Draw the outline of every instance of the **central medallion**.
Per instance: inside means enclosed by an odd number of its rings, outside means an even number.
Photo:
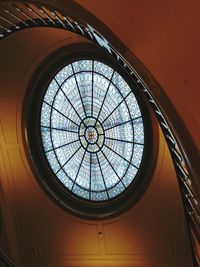
[[[99,151],[102,147],[104,143],[104,130],[101,124],[96,118],[92,117],[86,117],[81,123],[79,129],[79,135],[80,141],[82,145],[88,152],[95,153]]]
[[[98,139],[98,135],[97,130],[93,127],[88,127],[85,132],[85,137],[88,142],[92,144],[96,143]]]

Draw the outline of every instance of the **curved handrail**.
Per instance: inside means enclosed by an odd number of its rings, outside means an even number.
[[[11,34],[27,28],[44,27],[50,27],[59,28],[74,32],[87,38],[102,47],[105,51],[111,55],[124,67],[131,77],[135,80],[151,106],[158,120],[168,145],[177,175],[179,186],[181,192],[186,218],[188,218],[189,225],[193,230],[196,235],[197,239],[200,239],[200,219],[199,196],[199,191],[198,187],[199,183],[197,175],[189,159],[188,155],[185,154],[185,150],[183,144],[174,128],[169,121],[167,114],[162,109],[159,105],[159,101],[157,101],[152,92],[137,72],[117,50],[109,43],[105,37],[98,32],[90,25],[73,18],[61,10],[55,7],[47,5],[41,1],[36,1],[41,3],[35,4],[34,1],[17,1],[13,4],[8,1],[1,1],[0,6],[0,40],[5,38]]]
[[[4,252],[0,249],[0,261],[1,267],[15,267],[14,263],[6,256]]]

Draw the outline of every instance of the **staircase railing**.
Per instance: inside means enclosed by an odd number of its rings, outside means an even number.
[[[6,256],[4,252],[0,249],[0,266],[3,267],[16,267],[12,261]]]
[[[200,216],[198,180],[199,177],[194,177],[194,173],[191,162],[189,162],[184,150],[183,145],[168,120],[166,115],[159,106],[158,102],[153,95],[151,91],[135,70],[130,65],[109,43],[106,39],[91,26],[69,16],[61,10],[54,7],[35,4],[33,1],[17,1],[0,1],[0,40],[5,38],[11,34],[27,28],[40,27],[50,27],[59,28],[74,32],[87,38],[96,43],[117,60],[137,83],[151,105],[157,118],[166,140],[171,154],[176,172],[181,193],[186,217],[189,226],[195,234],[197,240],[200,240]],[[2,260],[6,260],[2,254],[1,256]],[[11,267],[15,265],[7,265]]]

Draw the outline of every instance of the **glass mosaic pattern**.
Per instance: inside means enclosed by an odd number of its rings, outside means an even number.
[[[42,104],[40,121],[41,125],[41,134],[43,146],[46,157],[53,172],[66,188],[76,195],[82,198],[93,201],[105,201],[114,198],[124,191],[133,181],[140,167],[143,155],[144,147],[144,127],[141,112],[137,101],[132,90],[126,82],[118,72],[105,64],[95,60],[78,60],[64,67],[51,81],[45,93]]]

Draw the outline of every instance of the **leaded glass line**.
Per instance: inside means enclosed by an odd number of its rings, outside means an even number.
[[[102,149],[101,152],[111,167],[114,172],[121,183],[123,184],[124,188],[126,188],[124,184],[123,183],[123,182],[119,176],[115,169],[111,163],[108,159],[108,158],[103,151]]]
[[[55,147],[47,151],[44,152],[47,153],[60,148],[64,147],[68,145],[70,145],[79,141],[79,139],[77,140],[75,140],[71,142],[61,145],[57,147]]]
[[[105,186],[108,199],[110,198],[108,192],[107,186],[106,185],[104,176],[102,170],[98,155],[97,153],[96,156],[98,163],[101,174],[104,184],[104,186]]]
[[[91,199],[91,188],[92,184],[91,186],[92,174],[92,153],[90,153],[90,177],[89,190],[90,194],[89,195],[89,199]]]
[[[110,127],[108,128],[104,128],[104,131],[106,131],[114,128],[125,124],[128,123],[129,123],[139,118],[141,118],[141,116],[139,116],[137,117],[124,122],[118,124]]]
[[[82,104],[85,115],[86,116],[87,116],[84,104],[82,98],[80,90],[77,79],[76,74],[74,70],[74,68],[73,64],[71,64],[75,79],[78,91],[80,99],[81,99]]]
[[[51,106],[48,102],[44,101],[44,103],[45,103],[50,106],[50,107],[56,111],[61,115],[67,119],[72,123],[79,127],[79,125],[73,121],[64,114],[57,109],[53,106]]]
[[[41,125],[41,128],[46,128],[52,130],[63,131],[73,133],[78,133],[78,131],[75,131],[67,129],[63,129],[54,127],[46,126]]]
[[[105,139],[112,140],[120,142],[123,142],[132,144],[145,145],[142,143],[138,143],[133,141],[125,140],[120,139],[112,138],[105,136]]]
[[[93,89],[94,85],[94,59],[92,62],[92,82],[91,97],[91,116],[93,116],[93,93],[94,87]]]
[[[64,166],[74,157],[76,153],[80,150],[81,146],[73,153],[75,154],[72,154],[68,160],[62,165],[61,166],[59,170],[58,169],[57,173],[62,169],[63,169]]]
[[[138,167],[136,167],[133,163],[122,156],[114,150],[107,145],[106,144],[104,145],[114,153],[130,164],[136,168],[138,169]]]
[[[98,120],[102,109],[106,98],[108,92],[110,87],[110,85],[112,81],[113,76],[115,72],[114,70],[113,72],[109,83],[105,94],[100,108],[97,116],[97,120]]]
[[[71,190],[73,191],[74,186],[76,183],[76,181],[78,177],[80,171],[84,158],[87,151],[86,149],[85,151],[82,158],[77,172],[73,185]]]
[[[82,119],[77,111],[74,107],[74,106],[71,102],[70,100],[65,93],[62,88],[61,86],[60,88],[58,81],[56,79],[55,77],[54,79],[58,85],[60,90],[61,90],[67,100],[70,104],[73,109],[79,118],[81,122],[82,120]]]
[[[127,96],[126,94],[126,97],[120,101],[120,102],[112,111],[103,121],[102,124],[104,124],[107,119],[116,111],[116,109],[120,108],[119,107],[125,100],[132,92],[129,92]]]

